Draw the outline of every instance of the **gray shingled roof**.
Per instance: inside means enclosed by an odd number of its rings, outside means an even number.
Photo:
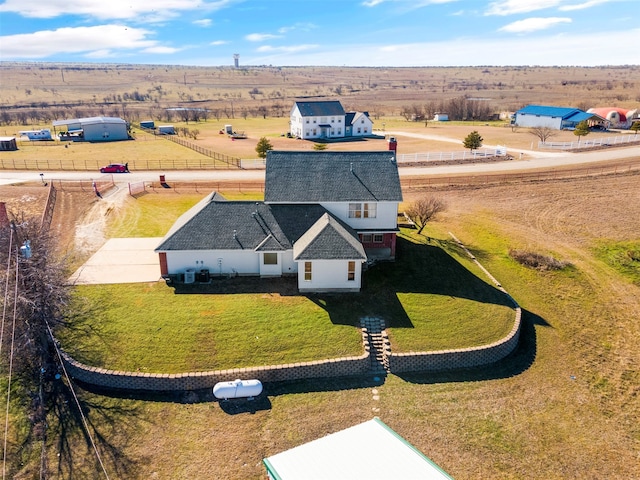
[[[345,113],[344,109],[339,101],[301,101],[297,102],[294,102],[303,117],[312,116],[333,116],[344,115]]]
[[[326,213],[293,245],[293,257],[295,261],[302,260],[330,259],[339,260],[355,260],[359,259],[364,260],[367,258],[364,249],[357,236],[351,229],[346,228],[332,216]]]
[[[265,203],[308,203],[362,201],[403,201],[397,165],[393,151],[363,152],[269,151],[267,155],[265,181]]]
[[[282,251],[294,248],[293,244],[327,212],[321,205],[268,205],[262,202],[230,201],[219,201],[220,197],[212,193],[179,218],[155,251],[212,250],[234,250],[247,249],[259,251]]]

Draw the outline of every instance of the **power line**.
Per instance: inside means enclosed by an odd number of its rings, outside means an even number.
[[[11,228],[10,231],[9,248],[7,256],[6,280],[5,284],[4,297],[3,309],[2,320],[0,331],[0,354],[1,354],[3,342],[4,330],[5,319],[7,303],[7,299],[9,284],[9,277],[11,257],[11,253],[13,234],[13,228]]]
[[[14,298],[13,319],[12,330],[9,354],[9,365],[7,389],[6,411],[5,420],[4,442],[3,449],[3,480],[6,478],[6,471],[7,449],[8,436],[9,416],[11,392],[11,386],[13,362],[14,345],[15,337],[15,331],[17,312],[18,282],[19,262],[17,257],[18,253],[16,250],[16,257]]]
[[[51,339],[55,348],[61,367],[79,412],[81,416],[84,428],[87,434],[106,479],[109,480],[109,477],[94,440],[89,429],[89,426],[77,396],[75,392],[69,376],[64,365],[63,359],[48,322],[45,317],[45,323]]]

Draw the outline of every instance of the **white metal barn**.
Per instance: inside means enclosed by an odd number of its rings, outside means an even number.
[[[124,120],[117,117],[89,117],[85,118],[60,120],[53,122],[53,127],[66,126],[68,131],[59,133],[60,140],[83,141],[93,142],[112,141],[126,140],[130,139],[129,132],[129,124]]]
[[[348,480],[356,479],[379,480],[400,479],[451,480],[451,477],[432,461],[376,417],[371,420],[263,459],[269,480]]]

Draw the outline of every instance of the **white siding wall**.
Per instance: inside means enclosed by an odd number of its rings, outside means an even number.
[[[359,291],[361,287],[361,280],[362,264],[360,260],[355,260],[355,279],[351,281],[348,280],[348,261],[342,260],[317,260],[312,262],[312,281],[305,280],[305,266],[303,261],[299,262],[298,273],[298,287],[300,292],[309,291],[333,291],[338,290]]]
[[[294,107],[290,115],[290,123],[291,121],[290,133],[294,136],[305,139],[314,138],[321,138],[322,134],[321,124],[327,124],[332,126],[326,132],[326,138],[341,138],[345,136],[345,119],[344,115],[327,116],[319,117],[302,117],[297,107]],[[371,132],[371,126],[368,131]]]
[[[105,141],[126,140],[128,137],[127,129],[125,124],[99,123],[93,124],[83,125],[84,137],[84,141]]]
[[[525,127],[548,127],[554,129],[560,130],[561,128],[562,121],[561,117],[555,117],[541,116],[526,114],[518,114],[517,112],[515,122],[518,126]]]
[[[287,250],[281,254],[282,266],[282,273],[286,275],[288,274],[292,274],[298,271],[298,265],[293,259],[293,250]]]
[[[207,251],[198,250],[196,251],[179,251],[175,252],[171,251],[167,252],[167,265],[169,274],[182,273],[188,268],[203,269],[209,269],[212,274],[233,274],[231,273],[259,275],[260,271],[260,258],[259,254],[251,250],[229,250]],[[218,262],[218,259],[222,259],[221,266]]]
[[[352,127],[352,136],[363,136],[372,134],[373,123],[370,118],[363,114],[357,118]]]
[[[336,217],[340,219],[355,229],[395,229],[397,225],[398,202],[378,202],[376,218],[349,218],[349,202],[346,203],[322,203],[321,205]],[[366,203],[364,202],[354,202],[357,203]]]
[[[290,120],[291,124],[290,129],[290,133],[295,137],[302,137],[303,129],[303,123],[301,115],[298,108],[295,104],[290,115]]]
[[[280,253],[276,253],[277,257],[277,263],[273,265],[268,265],[264,264],[264,253],[259,253],[259,259],[260,276],[281,276],[282,272],[282,261]]]

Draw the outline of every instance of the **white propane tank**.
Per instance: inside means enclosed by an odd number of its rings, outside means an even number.
[[[254,397],[260,395],[263,387],[260,381],[256,379],[248,380],[243,380],[237,379],[233,381],[219,382],[213,388],[213,393],[216,398],[226,400],[232,398],[237,398]]]

